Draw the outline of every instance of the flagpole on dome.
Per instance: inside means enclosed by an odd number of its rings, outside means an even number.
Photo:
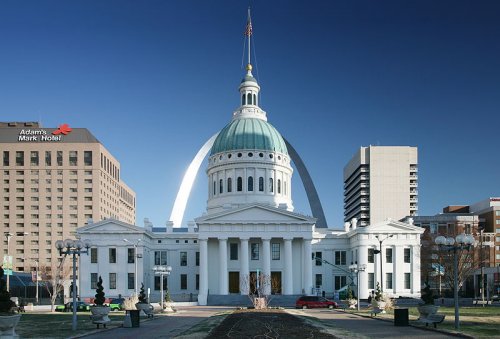
[[[248,40],[248,61],[246,69],[247,69],[247,72],[251,74],[252,67],[251,64],[251,43],[252,27],[250,9],[250,7],[248,7],[248,15],[246,27],[244,35],[247,36]]]

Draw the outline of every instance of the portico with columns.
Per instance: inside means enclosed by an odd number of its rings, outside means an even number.
[[[196,219],[200,248],[200,289],[198,293],[198,300],[200,305],[206,305],[208,295],[226,295],[233,294],[248,295],[250,291],[250,276],[259,271],[259,275],[273,279],[273,283],[265,286],[264,294],[298,295],[312,292],[312,277],[311,243],[315,219],[278,208],[259,204],[251,204],[240,208],[209,215]],[[202,267],[206,261],[207,267]]]

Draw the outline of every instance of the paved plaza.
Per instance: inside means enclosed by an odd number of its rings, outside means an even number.
[[[413,327],[395,327],[392,322],[374,319],[340,311],[323,309],[313,310],[302,310],[288,309],[287,312],[300,316],[313,317],[318,319],[329,328],[333,329],[332,334],[341,338],[419,338],[432,339],[457,337],[435,331]],[[179,307],[177,313],[173,314],[156,316],[153,320],[141,321],[140,328],[118,328],[100,331],[89,335],[78,337],[88,339],[110,338],[131,339],[138,338],[142,339],[173,338],[207,318],[222,312],[234,309],[233,307],[205,307],[195,306],[193,307]],[[299,332],[296,338],[300,338]]]

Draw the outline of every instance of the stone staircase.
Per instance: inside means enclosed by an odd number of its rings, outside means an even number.
[[[224,306],[247,307],[252,306],[250,298],[246,295],[232,294],[227,295],[209,295],[207,301],[207,305],[216,306]],[[296,301],[301,295],[274,295],[270,297],[270,306],[294,307]]]

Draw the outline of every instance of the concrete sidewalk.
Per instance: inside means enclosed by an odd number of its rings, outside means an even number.
[[[165,315],[167,314],[155,315],[154,319],[148,320],[141,319],[140,327],[136,328],[115,328],[107,330],[100,330],[91,334],[79,336],[76,338],[94,339],[109,338],[132,339],[145,339],[172,338],[180,334],[204,320],[221,312],[231,310],[235,307],[218,307],[214,306],[200,307],[179,307],[176,313]]]
[[[410,326],[394,326],[394,322],[386,321],[335,310],[315,309],[317,310],[288,310],[291,314],[313,317],[320,319],[329,326],[335,329],[341,329],[336,333],[331,333],[341,338],[352,338],[354,337],[342,331],[346,331],[357,334],[357,338],[418,338],[427,339],[450,338],[456,338],[457,336],[421,328]]]

